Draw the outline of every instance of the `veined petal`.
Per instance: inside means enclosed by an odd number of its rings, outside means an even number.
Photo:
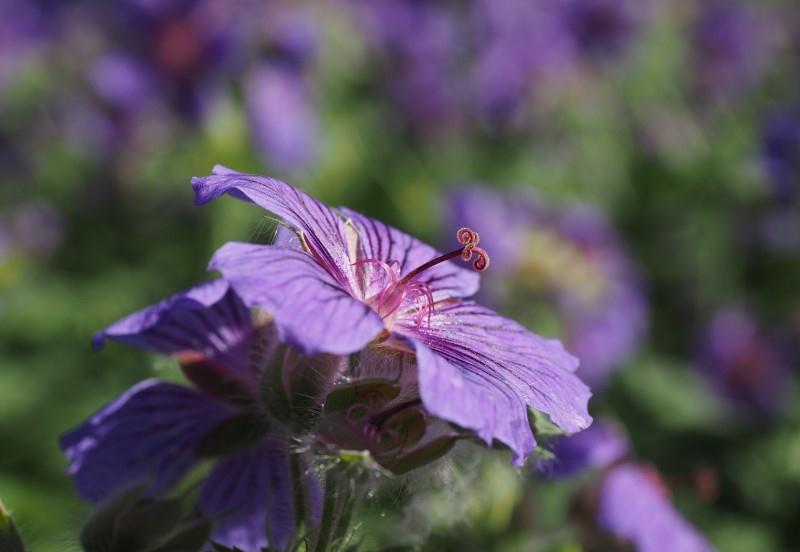
[[[520,465],[536,444],[528,420],[528,405],[549,415],[553,422],[567,432],[578,432],[592,423],[586,407],[591,391],[573,374],[578,360],[566,352],[558,341],[542,338],[492,311],[469,302],[454,302],[438,305],[428,324],[417,325],[411,320],[399,321],[394,328],[397,333],[410,337],[415,343],[418,361],[420,394],[427,409],[436,416],[473,430],[488,443],[495,439],[509,446],[515,453],[515,463]]]
[[[95,348],[102,348],[107,338],[136,347],[167,354],[195,351],[213,360],[219,365],[239,376],[249,377],[249,363],[248,338],[253,330],[249,311],[223,278],[175,294],[160,302],[130,315],[94,335],[93,342]]]
[[[318,353],[347,354],[361,349],[385,328],[382,319],[366,304],[354,298],[307,253],[280,247],[231,242],[218,249],[208,268],[220,271],[248,306],[263,308],[273,315],[283,340],[308,355]]]
[[[261,445],[220,460],[210,474],[203,487],[198,503],[199,509],[209,518],[215,521],[212,540],[220,544],[245,551],[260,550],[270,544],[275,550],[284,550],[294,530],[293,492],[288,459],[288,451],[284,445],[268,440]],[[275,542],[268,542],[268,534]]]
[[[401,277],[427,262],[441,255],[436,249],[395,228],[346,208],[340,208],[341,213],[350,218],[358,233],[359,259],[369,259],[382,261],[389,264],[395,261],[399,264],[398,274]],[[416,280],[429,285],[432,292],[437,293],[437,298],[456,297],[469,297],[478,291],[480,278],[477,272],[467,267],[462,267],[453,262],[449,261],[430,268],[418,276]]]
[[[236,410],[226,404],[183,386],[151,380],[146,380],[133,387],[98,412],[82,425],[60,437],[60,445],[69,462],[68,473],[73,477],[80,496],[91,501],[99,501],[116,490],[138,481],[152,481],[151,492],[157,494],[166,490],[179,481],[195,462],[194,450],[210,430]]]
[[[644,552],[713,552],[713,547],[692,527],[687,523],[673,507],[666,496],[660,491],[641,468],[633,465],[622,465],[611,470],[604,478],[600,492],[598,523],[601,528],[626,539],[633,543],[637,551]]]
[[[301,191],[283,182],[266,177],[235,172],[224,167],[216,166],[212,176],[192,178],[192,186],[196,194],[196,204],[202,205],[226,193],[238,199],[256,204],[280,217],[289,225],[302,234],[304,240],[312,255],[331,275],[341,285],[348,288],[353,280],[353,266],[349,256],[344,222],[334,210]]]

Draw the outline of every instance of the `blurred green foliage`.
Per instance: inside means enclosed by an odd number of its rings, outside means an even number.
[[[617,416],[629,432],[639,458],[656,465],[675,486],[679,509],[724,552],[800,550],[800,403],[793,383],[779,421],[763,422],[736,415],[692,367],[698,339],[715,308],[744,303],[771,327],[783,327],[796,342],[800,323],[800,255],[754,247],[741,233],[770,203],[765,178],[756,165],[762,114],[778,99],[788,99],[784,80],[776,79],[738,103],[698,108],[680,87],[686,74],[685,43],[676,22],[665,15],[650,29],[626,64],[610,75],[575,83],[549,107],[539,132],[520,136],[452,136],[440,141],[418,141],[387,124],[386,107],[368,88],[369,76],[358,62],[363,53],[338,19],[325,28],[332,47],[322,49],[316,78],[324,148],[318,165],[293,176],[261,162],[247,138],[242,108],[234,100],[215,107],[204,129],[176,129],[165,147],[124,152],[124,160],[110,169],[93,161],[58,136],[21,144],[30,172],[0,174],[1,215],[28,201],[47,201],[64,216],[64,240],[55,252],[43,258],[12,253],[0,263],[0,494],[10,507],[32,551],[59,552],[77,546],[77,529],[89,511],[72,490],[57,437],[135,382],[151,375],[177,379],[173,365],[114,344],[99,354],[90,349],[92,332],[173,292],[210,277],[204,269],[212,251],[227,240],[269,241],[273,226],[258,209],[229,200],[196,209],[188,178],[209,173],[213,163],[288,179],[331,205],[347,205],[434,243],[440,242],[444,191],[455,182],[483,182],[503,189],[516,184],[532,186],[547,200],[589,202],[607,209],[642,271],[651,308],[650,335],[640,354],[615,376],[608,390],[593,403],[593,413]],[[414,528],[430,550],[580,551],[577,540],[564,523],[577,482],[541,483],[522,476],[506,460],[466,446],[437,468],[430,486],[417,475],[376,492],[361,515],[357,538],[370,548],[391,544]],[[0,121],[0,131],[10,142],[37,119],[36,102],[59,91],[51,76],[35,65],[16,87]],[[692,490],[691,474],[703,466],[713,468],[718,490],[705,500]],[[644,148],[644,132],[656,133]]]

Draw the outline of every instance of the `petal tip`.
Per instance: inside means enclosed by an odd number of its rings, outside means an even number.
[[[106,331],[98,331],[92,336],[91,341],[91,346],[94,351],[100,351],[104,349],[106,337]]]

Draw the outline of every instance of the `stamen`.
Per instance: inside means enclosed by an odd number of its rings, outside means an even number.
[[[464,244],[462,255],[462,260],[467,262],[472,258],[473,252],[478,257],[472,266],[478,271],[485,271],[490,266],[490,259],[487,252],[483,249],[476,246],[480,240],[480,235],[475,231],[466,227],[459,229],[456,235],[458,242]]]
[[[479,234],[472,229],[464,227],[458,230],[456,237],[462,247],[428,261],[399,278],[399,263],[394,259],[388,263],[375,259],[362,259],[352,264],[357,268],[371,265],[382,271],[383,277],[379,289],[365,299],[381,317],[386,318],[396,311],[404,302],[413,304],[417,311],[416,322],[419,329],[427,319],[428,326],[435,311],[433,291],[428,283],[414,280],[421,273],[437,265],[460,256],[464,262],[469,262],[474,255],[478,256],[472,266],[478,271],[484,271],[489,267],[490,259],[485,250],[477,246],[480,240]],[[365,289],[365,296],[374,287],[376,274],[373,272],[368,283],[363,273],[359,273],[362,279],[361,284]]]
[[[489,267],[490,259],[487,252],[481,248],[476,247],[480,240],[479,233],[467,227],[463,227],[458,230],[456,234],[457,241],[463,245],[463,247],[440,256],[427,262],[408,273],[400,280],[399,284],[405,284],[424,271],[438,264],[459,256],[466,262],[470,261],[474,253],[478,257],[472,266],[478,271],[484,271]]]

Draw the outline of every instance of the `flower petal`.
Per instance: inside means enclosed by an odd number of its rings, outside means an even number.
[[[349,354],[362,348],[385,328],[382,319],[366,304],[354,298],[344,289],[307,253],[280,247],[231,242],[218,249],[208,268],[220,271],[248,306],[263,308],[273,315],[283,340],[308,355],[322,352],[337,354]]]
[[[231,289],[226,281],[218,279],[175,294],[160,302],[130,315],[113,324],[95,335],[93,341],[95,348],[102,349],[107,338],[136,347],[167,354],[195,351],[215,361],[219,365],[241,376],[249,375],[249,350],[248,338],[252,330],[252,325],[249,311]]]
[[[268,440],[261,445],[220,460],[207,478],[198,501],[198,507],[207,517],[215,521],[211,540],[220,544],[245,551],[260,550],[271,544],[273,549],[284,550],[294,531],[294,501],[287,447],[277,442]],[[273,543],[268,543],[268,535],[273,539]]]
[[[202,205],[226,193],[238,199],[256,204],[280,217],[290,226],[301,233],[307,246],[315,259],[343,286],[348,287],[353,280],[353,271],[352,262],[349,257],[344,223],[337,213],[327,206],[301,191],[283,182],[262,176],[238,173],[224,167],[216,166],[212,176],[192,178],[192,186],[196,194],[196,204]]]
[[[598,520],[600,527],[633,543],[638,552],[710,552],[714,549],[701,535],[682,518],[669,501],[652,482],[643,470],[633,465],[623,465],[613,469],[605,476],[600,493]]]
[[[68,473],[73,477],[80,496],[91,501],[99,501],[114,491],[140,480],[152,480],[151,493],[161,493],[179,481],[195,462],[194,449],[211,429],[235,411],[226,404],[183,386],[147,379],[133,387],[98,412],[82,425],[60,437],[60,445],[69,462]]]
[[[417,325],[405,320],[394,328],[397,333],[411,338],[415,343],[418,360],[420,395],[428,410],[436,416],[473,430],[488,443],[496,439],[508,445],[515,453],[515,463],[520,465],[536,444],[528,420],[528,406],[550,415],[553,422],[567,432],[576,432],[588,427],[592,420],[586,408],[591,392],[573,373],[577,366],[577,360],[563,349],[559,341],[542,338],[492,311],[469,302],[453,302],[438,305],[428,324]]]
[[[379,260],[388,264],[395,260],[399,263],[399,275],[403,276],[425,263],[441,255],[436,249],[395,228],[346,208],[340,208],[341,213],[350,218],[359,235],[359,258]],[[480,278],[477,272],[469,268],[459,266],[454,262],[448,261],[430,268],[418,276],[416,280],[428,284],[433,292],[437,294],[437,299],[451,297],[469,297],[478,291]]]

